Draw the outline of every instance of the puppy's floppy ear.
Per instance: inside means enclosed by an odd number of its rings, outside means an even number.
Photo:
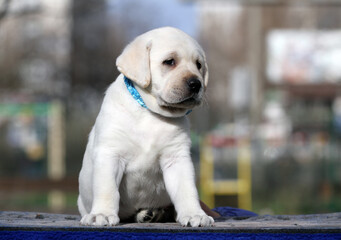
[[[138,37],[125,48],[120,56],[116,59],[116,65],[119,71],[128,78],[130,79],[140,86],[140,87],[145,88],[149,86],[151,80],[150,63],[150,51],[152,44],[151,40],[148,41],[144,36]]]

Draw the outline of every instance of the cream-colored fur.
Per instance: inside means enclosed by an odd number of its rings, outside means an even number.
[[[187,111],[200,104],[208,79],[208,72],[204,53],[198,43],[186,34],[177,29],[167,27],[150,31],[138,37],[124,49],[123,53],[119,56],[116,63],[119,70],[122,74],[109,87],[104,98],[103,103],[88,141],[79,178],[79,190],[78,207],[82,216],[81,225],[117,225],[120,220],[130,217],[139,209],[165,207],[173,203],[177,214],[177,220],[181,225],[202,226],[208,226],[213,224],[213,219],[205,214],[199,204],[198,195],[195,184],[194,170],[190,154],[189,124],[185,115]],[[128,91],[124,82],[124,75],[131,79],[149,109],[142,108]],[[188,81],[192,77],[201,82],[201,88],[195,94],[188,90]],[[164,60],[174,59],[174,64],[170,64]]]

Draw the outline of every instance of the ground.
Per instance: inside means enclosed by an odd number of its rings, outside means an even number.
[[[0,229],[9,229],[13,228],[18,229],[41,229],[45,228],[54,229],[75,229],[79,230],[88,229],[92,229],[104,231],[117,229],[129,231],[136,229],[143,229],[148,230],[155,229],[171,231],[184,231],[193,230],[214,232],[219,231],[237,232],[244,231],[252,232],[253,231],[292,231],[296,232],[301,231],[336,231],[341,233],[341,213],[322,214],[312,215],[285,215],[271,216],[241,217],[222,218],[216,219],[215,227],[198,228],[182,227],[177,223],[128,223],[120,224],[115,227],[94,227],[82,226],[79,224],[80,216],[76,215],[55,214],[28,212],[8,212],[4,211],[0,213]]]

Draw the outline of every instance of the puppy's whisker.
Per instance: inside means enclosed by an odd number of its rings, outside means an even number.
[[[209,107],[208,99],[208,95],[206,92],[203,94],[202,103],[202,107]]]

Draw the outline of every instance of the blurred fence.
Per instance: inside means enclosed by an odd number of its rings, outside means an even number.
[[[203,141],[201,148],[200,165],[200,176],[201,198],[208,206],[212,208],[216,205],[215,200],[215,195],[235,195],[237,198],[238,207],[243,209],[250,210],[252,209],[251,188],[251,158],[249,140],[245,139],[224,138],[212,135],[207,137]],[[227,151],[229,155],[224,155],[222,160],[221,157],[220,159],[222,151]],[[234,165],[232,169],[230,165]]]
[[[202,147],[200,171],[201,175],[201,194],[203,198],[211,206],[237,206],[251,210],[251,204],[244,204],[252,200],[252,210],[261,213],[269,213],[286,214],[335,212],[341,210],[341,182],[341,142],[335,139],[327,139],[327,135],[320,133],[316,133],[307,138],[300,135],[294,134],[285,140],[277,139],[271,139],[251,138],[249,144],[241,145],[243,138],[219,135],[209,135],[210,141],[206,141]],[[222,200],[218,197],[233,195],[235,198],[226,198]],[[237,184],[244,181],[246,184],[246,189]],[[247,155],[239,155],[243,150]],[[225,131],[215,131],[220,133]]]
[[[69,187],[64,183],[71,183],[71,186],[75,185],[74,181],[65,178],[65,145],[64,112],[62,103],[58,101],[35,103],[4,103],[0,104],[0,127],[1,135],[0,139],[1,143],[0,147],[1,157],[0,165],[1,165],[0,191],[8,195],[11,192],[47,192],[47,205],[53,211],[58,211],[63,209],[65,205],[65,197],[61,189],[65,190]],[[0,200],[5,201],[6,197]]]

